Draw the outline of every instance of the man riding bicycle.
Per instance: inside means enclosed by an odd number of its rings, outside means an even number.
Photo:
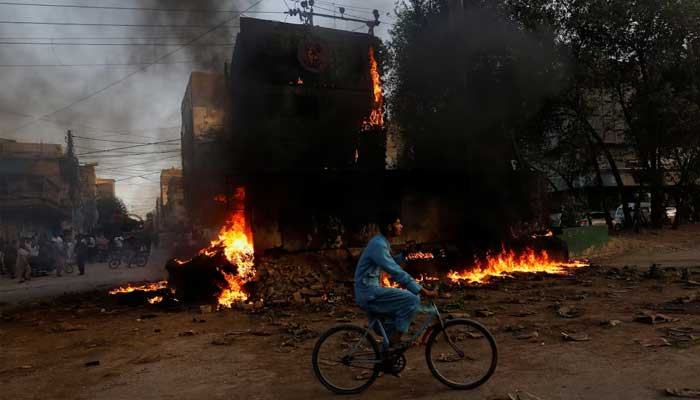
[[[435,299],[438,295],[436,291],[425,289],[398,265],[404,258],[402,253],[392,257],[390,253],[390,239],[401,235],[403,228],[400,218],[397,214],[389,214],[379,221],[379,227],[380,233],[372,238],[361,255],[357,265],[354,278],[355,282],[355,295],[358,306],[372,315],[387,315],[394,323],[386,326],[386,333],[390,340],[390,347],[389,351],[402,349],[410,344],[401,342],[402,334],[406,332],[414,318],[420,302],[419,294]],[[407,289],[381,287],[381,274],[382,270],[390,275],[392,280]]]

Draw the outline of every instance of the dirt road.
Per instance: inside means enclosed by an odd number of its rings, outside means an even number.
[[[4,398],[21,399],[315,399],[334,398],[314,378],[309,361],[315,335],[338,323],[336,318],[350,315],[354,323],[364,324],[364,317],[352,305],[328,305],[263,309],[256,312],[237,310],[201,314],[199,309],[165,312],[154,306],[129,307],[116,305],[115,299],[94,295],[16,310],[3,316],[0,326],[0,384]],[[425,364],[422,347],[408,351],[408,367],[400,378],[382,377],[359,398],[384,399],[503,399],[521,389],[544,399],[663,399],[666,387],[699,387],[700,361],[700,286],[678,283],[679,270],[666,270],[662,276],[645,277],[637,271],[593,266],[570,276],[513,279],[487,286],[454,291],[451,299],[440,300],[442,304],[473,315],[475,310],[486,308],[495,315],[478,319],[493,331],[500,347],[499,366],[493,378],[481,388],[467,392],[450,391],[432,378]],[[633,321],[640,310],[664,313],[674,321],[653,325]],[[589,334],[590,342],[564,342],[562,332]],[[556,310],[563,304],[581,311],[579,316],[563,319]],[[611,319],[622,323],[612,328],[600,324]],[[690,277],[700,281],[700,270],[694,270]],[[84,366],[90,361],[100,361],[98,366]]]

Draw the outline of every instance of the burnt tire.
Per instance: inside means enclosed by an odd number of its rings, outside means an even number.
[[[367,329],[354,325],[341,325],[330,329],[323,334],[317,341],[314,347],[312,358],[312,364],[315,376],[328,389],[337,394],[357,394],[362,392],[368,388],[376,379],[380,373],[381,361],[379,346]],[[353,376],[354,371],[352,371],[351,360],[343,367],[347,367],[348,376],[358,382],[358,385],[353,387],[342,386],[324,373],[325,367],[323,362],[333,361],[321,357],[325,344],[334,339],[347,337],[355,334],[358,338],[358,343],[364,346],[365,353],[364,364],[368,367],[362,367],[366,372],[366,380],[361,382]],[[344,364],[340,360],[339,364]]]
[[[498,358],[498,349],[494,338],[487,328],[478,322],[466,319],[453,319],[445,322],[445,328],[438,326],[429,336],[426,346],[426,360],[430,371],[436,379],[450,388],[464,390],[476,388],[488,381],[495,371]],[[475,373],[463,380],[456,381],[451,377],[446,376],[445,370],[440,365],[458,361],[468,361],[480,362],[483,366]],[[473,343],[466,346],[456,344],[459,348],[464,347],[461,357],[453,348],[454,354],[449,354],[451,346],[444,335],[449,335],[453,341],[463,341],[467,339],[480,340],[481,353],[478,357],[467,356],[467,353],[476,352]],[[436,357],[438,343],[447,349],[448,355],[443,361],[443,353]],[[454,337],[455,331],[464,331],[464,338]],[[460,368],[456,367],[456,372],[460,375]]]

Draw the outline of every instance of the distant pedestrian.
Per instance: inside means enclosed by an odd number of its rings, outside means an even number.
[[[66,260],[66,252],[64,243],[61,237],[58,235],[53,238],[53,260],[54,266],[56,270],[56,276],[58,277],[62,276]]]
[[[87,244],[87,251],[88,261],[93,262],[97,254],[97,242],[94,236],[90,235],[86,240]]]
[[[10,240],[5,247],[4,256],[4,261],[8,271],[10,279],[15,279],[16,275],[15,271],[16,271],[17,254],[18,254],[17,244],[17,240]]]
[[[27,245],[23,243],[18,250],[16,264],[16,272],[20,277],[19,283],[22,283],[31,279],[31,267],[29,263],[30,251],[26,247]]]
[[[79,275],[84,275],[85,269],[85,265],[87,261],[89,254],[89,245],[85,238],[80,238],[76,246],[76,259],[79,271]]]

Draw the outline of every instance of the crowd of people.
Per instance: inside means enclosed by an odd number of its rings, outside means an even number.
[[[67,264],[77,266],[79,275],[85,275],[85,266],[90,263],[107,262],[111,252],[120,252],[128,248],[133,250],[142,249],[147,245],[150,251],[150,244],[141,242],[131,235],[126,238],[120,235],[116,235],[110,239],[101,233],[96,235],[76,235],[78,236],[56,234],[51,236],[43,235],[39,237],[23,238],[12,240],[0,240],[0,274],[13,280],[18,279],[20,283],[28,281],[33,277],[48,275],[54,273],[56,277],[61,277],[66,269]]]

